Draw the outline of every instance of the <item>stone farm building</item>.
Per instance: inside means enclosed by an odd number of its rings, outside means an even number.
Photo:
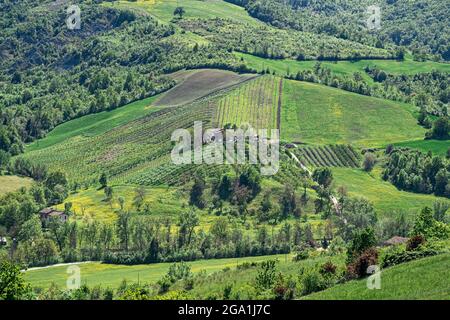
[[[68,215],[65,213],[61,211],[59,211],[53,208],[47,208],[40,211],[40,215],[41,221],[46,222],[48,222],[51,218],[55,217],[60,219],[62,223],[63,222],[66,222],[68,219]]]

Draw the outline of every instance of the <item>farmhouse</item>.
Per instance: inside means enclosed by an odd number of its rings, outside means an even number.
[[[58,211],[53,208],[47,208],[40,211],[40,217],[42,222],[48,222],[51,218],[55,217],[60,219],[62,223],[63,222],[66,222],[68,218],[67,214],[61,211]]]

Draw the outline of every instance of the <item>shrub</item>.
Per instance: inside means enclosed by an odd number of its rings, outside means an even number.
[[[329,261],[322,265],[319,272],[324,276],[329,275],[334,275],[336,274],[337,266],[335,265],[330,261]]]
[[[225,286],[223,290],[223,300],[228,300],[230,299],[233,286],[232,284],[229,284]]]
[[[408,251],[412,251],[417,249],[421,245],[425,243],[425,238],[421,235],[417,235],[410,238],[409,239],[406,245],[406,250]]]
[[[378,252],[376,248],[372,247],[367,249],[360,255],[350,264],[347,267],[347,274],[349,278],[362,278],[366,276],[369,266],[376,265],[378,261]]]
[[[410,251],[406,251],[405,247],[399,246],[393,247],[384,252],[380,260],[381,267],[384,268],[396,265],[429,256],[433,256],[441,253],[443,251],[439,248],[431,245],[420,245],[416,250]]]
[[[302,295],[306,295],[319,291],[323,290],[327,287],[326,286],[325,282],[321,274],[314,269],[309,269],[300,276],[299,281],[301,285],[301,293]]]
[[[255,280],[256,281],[256,285],[255,287],[261,290],[266,290],[270,288],[271,288],[275,281],[276,269],[276,264],[279,260],[269,260],[261,262],[260,266],[260,270],[259,270]]]
[[[276,300],[289,300],[293,299],[295,291],[295,285],[296,287],[295,281],[293,281],[291,277],[286,278],[280,273],[277,280],[274,285],[273,290],[274,296]]]
[[[369,152],[365,154],[363,164],[363,168],[366,172],[370,172],[372,170],[376,163],[376,158],[374,154]]]

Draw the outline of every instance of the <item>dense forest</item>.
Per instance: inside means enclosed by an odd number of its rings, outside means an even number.
[[[362,1],[358,0],[344,1],[322,0],[226,0],[245,7],[249,14],[273,25],[279,27],[329,35],[382,48],[393,46],[405,46],[415,53],[418,58],[424,54],[434,55],[436,59],[450,60],[449,33],[448,17],[450,9],[446,1],[421,0],[412,2],[408,0],[390,0],[380,1],[382,30],[376,33],[367,33],[366,28],[366,22],[368,18],[367,7],[374,5],[373,1],[367,0]]]

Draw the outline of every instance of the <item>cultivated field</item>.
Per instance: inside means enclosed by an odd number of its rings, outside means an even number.
[[[373,300],[381,299],[398,300],[415,300],[413,299],[427,300],[442,299],[447,300],[450,296],[450,287],[448,279],[450,279],[450,254],[444,254],[436,256],[421,259],[392,267],[381,272],[381,289],[377,290],[369,290],[367,287],[367,279],[357,281],[353,281],[330,288],[322,292],[315,293],[305,297],[303,299],[326,300]]]
[[[215,120],[222,128],[227,124],[239,126],[243,124],[247,124],[256,129],[273,129],[277,128],[277,113],[280,96],[280,87],[282,79],[271,76],[262,76],[243,85],[236,88],[217,102],[218,107]]]
[[[293,150],[294,153],[302,164],[306,166],[319,167],[349,167],[356,168],[360,167],[361,156],[353,147],[345,145],[326,145],[328,146],[310,147],[300,147]]]
[[[413,107],[408,105],[377,98],[364,96],[316,84],[288,80],[284,82],[281,119],[281,136],[283,140],[316,144],[353,144],[359,146],[374,147],[383,146],[390,143],[423,138],[426,130],[419,126],[413,115]]]
[[[104,133],[112,129],[120,126],[158,110],[159,108],[153,107],[152,104],[160,96],[156,96],[137,101],[117,109],[110,111],[106,111],[94,114],[87,115],[62,124],[47,134],[45,138],[38,140],[27,146],[26,151],[29,152],[39,150],[66,141],[71,138],[78,136],[83,137],[93,137]]]
[[[172,148],[171,135],[174,130],[191,127],[196,120],[203,121],[206,128],[212,117],[212,111],[208,104],[200,102],[192,105],[187,105],[179,107],[164,108],[145,117],[128,123],[104,133],[93,137],[77,136],[44,149],[28,152],[23,156],[35,162],[44,163],[52,169],[58,169],[67,173],[71,181],[81,183],[86,182],[95,183],[102,172],[107,173],[113,184],[135,183],[153,185],[177,183],[181,179],[180,175],[186,168],[182,166],[173,165],[168,157]]]
[[[180,79],[181,83],[176,86],[163,95],[160,99],[155,102],[155,106],[173,106],[188,103],[222,89],[224,89],[255,77],[253,74],[248,74],[240,75],[233,72],[211,69],[203,69],[205,70],[188,71],[180,72],[173,75],[175,79]]]

